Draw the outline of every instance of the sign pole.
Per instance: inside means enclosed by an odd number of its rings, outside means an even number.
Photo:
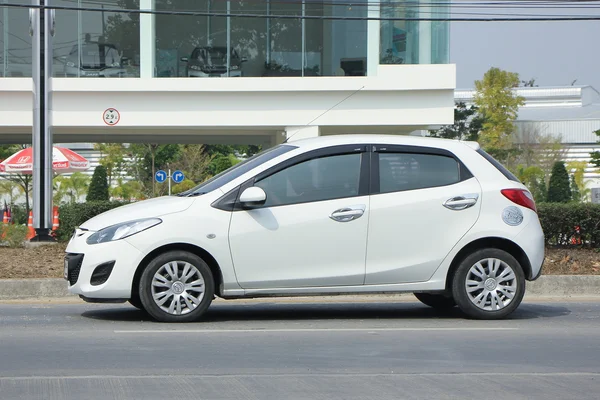
[[[32,0],[32,5],[37,6],[30,9],[29,20],[32,39],[32,67],[33,89],[33,130],[32,134],[33,166],[33,223],[36,234],[31,240],[39,242],[54,241],[50,233],[52,225],[52,177],[53,169],[52,160],[53,140],[51,128],[52,93],[51,82],[53,59],[53,53],[52,38],[54,34],[55,10],[46,9],[49,0]]]
[[[171,171],[172,170],[168,169],[168,178],[167,176],[168,182],[168,194],[170,197],[171,193]]]

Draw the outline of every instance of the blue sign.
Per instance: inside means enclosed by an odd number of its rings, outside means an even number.
[[[184,174],[182,171],[178,170],[177,170],[173,172],[172,176],[172,180],[176,183],[181,183],[184,179]]]
[[[155,180],[160,183],[164,182],[167,178],[167,174],[165,171],[161,170],[155,172]]]

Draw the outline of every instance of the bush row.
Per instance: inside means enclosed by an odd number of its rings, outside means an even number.
[[[600,204],[580,203],[541,203],[537,205],[539,218],[545,234],[547,246],[582,246],[600,248]],[[62,241],[68,241],[72,235],[75,228],[87,220],[97,215],[127,203],[125,202],[93,202],[64,205],[60,207],[60,226],[56,236]]]
[[[582,203],[541,203],[537,205],[539,218],[544,231],[547,246],[579,246],[592,247],[596,248],[600,247],[600,204]]]
[[[109,210],[123,205],[128,203],[113,201],[98,201],[96,202],[91,202],[70,204],[64,205],[59,208],[60,223],[59,228],[57,231],[57,239],[60,241],[69,241],[75,229],[89,219]]]

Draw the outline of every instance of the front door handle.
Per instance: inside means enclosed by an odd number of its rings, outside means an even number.
[[[449,199],[443,203],[444,207],[449,209],[458,211],[459,210],[463,210],[469,208],[473,206],[477,203],[479,195],[477,194],[468,194],[454,197]]]
[[[348,222],[360,218],[364,213],[366,208],[363,204],[359,206],[354,206],[342,208],[334,211],[330,216],[331,219],[338,222]]]

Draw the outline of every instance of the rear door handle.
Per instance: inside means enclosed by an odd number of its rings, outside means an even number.
[[[363,205],[356,206],[352,206],[339,209],[334,211],[330,216],[331,219],[338,222],[348,222],[360,218],[364,214],[366,207]]]
[[[477,203],[479,195],[477,194],[467,194],[465,195],[457,196],[449,199],[443,203],[444,207],[449,209],[458,211],[459,210],[463,210],[469,208],[473,206]]]

